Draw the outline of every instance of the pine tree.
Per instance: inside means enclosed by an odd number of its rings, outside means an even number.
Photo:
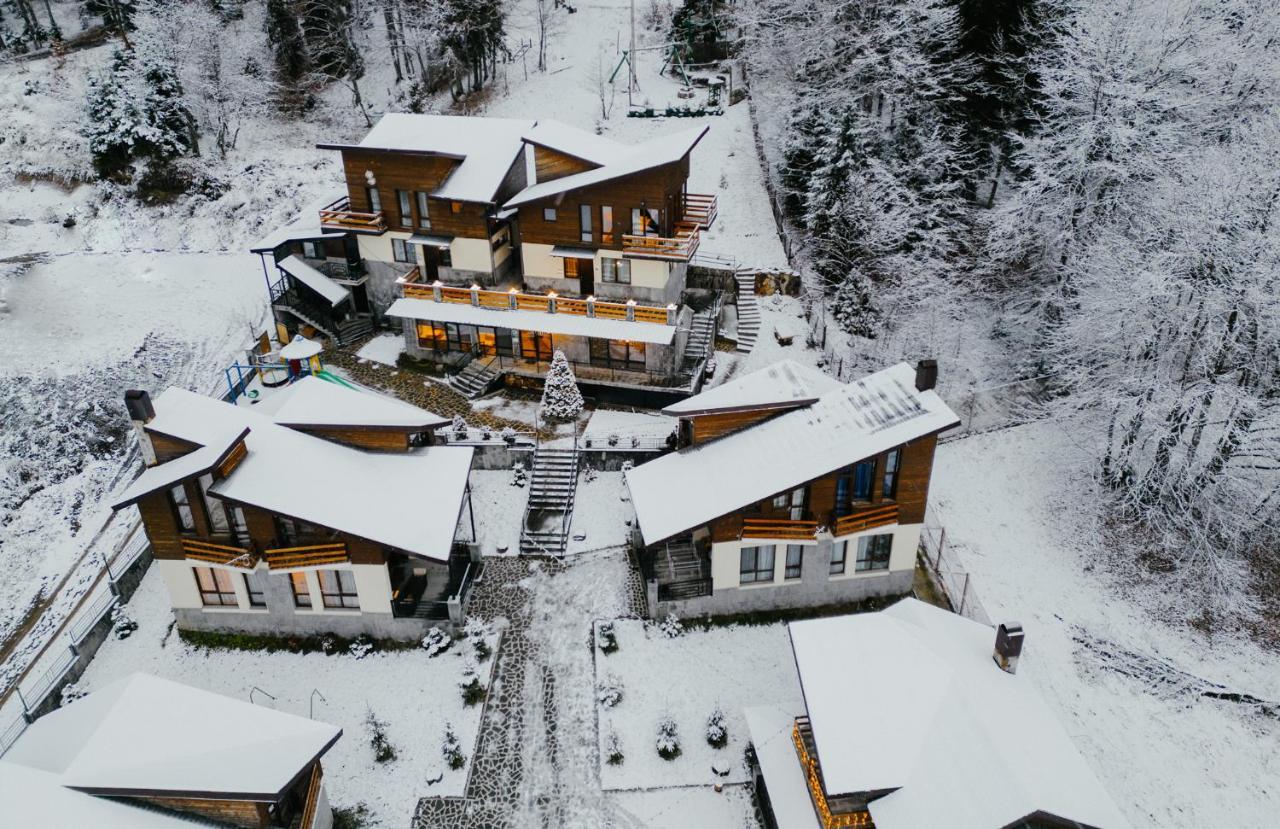
[[[106,69],[90,79],[88,97],[88,124],[86,130],[95,167],[101,176],[108,177],[120,174],[137,158],[163,162],[191,153],[196,149],[194,121],[183,100],[183,91],[174,69],[161,61],[145,56],[140,60],[133,49],[116,48]]]
[[[292,9],[289,0],[268,0],[266,7],[266,29],[268,41],[271,45],[273,59],[279,84],[288,94],[296,93],[297,87],[310,69],[311,60],[297,13]]]
[[[557,350],[546,376],[541,404],[541,414],[545,419],[555,421],[571,421],[583,410],[584,401],[577,384],[575,375],[562,350]]]

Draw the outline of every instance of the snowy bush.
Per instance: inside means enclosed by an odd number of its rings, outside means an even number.
[[[123,639],[127,638],[138,629],[138,624],[131,617],[123,605],[118,605],[113,608],[111,615],[112,621],[112,633],[118,639]]]
[[[331,654],[335,652],[337,648],[337,643],[335,637],[332,635],[326,635],[321,638],[320,645],[321,651],[326,654]]]
[[[517,434],[513,428],[508,426],[503,428],[500,433],[503,441],[509,444],[513,444],[516,440]]]
[[[396,759],[397,754],[395,749],[386,736],[386,723],[377,718],[371,708],[367,708],[366,725],[370,732],[370,745],[374,749],[376,762],[383,763]]]
[[[584,469],[584,482],[590,483],[597,479],[598,474],[595,468],[590,465],[586,465]]]
[[[631,435],[631,444],[632,448],[637,448],[640,444],[640,437],[637,435]]]
[[[609,446],[613,447],[618,445],[620,438],[616,433],[612,433],[607,436],[607,442]]]
[[[350,645],[348,649],[349,653],[357,659],[361,659],[374,650],[374,644],[371,638],[366,634],[360,634]]]
[[[540,409],[543,418],[550,421],[571,421],[582,411],[584,402],[571,367],[562,351],[556,350],[545,380]]]
[[[666,638],[671,639],[677,638],[682,635],[684,631],[683,624],[675,614],[670,614],[658,624],[658,628]]]
[[[512,486],[524,487],[528,481],[526,468],[523,462],[517,461],[512,468],[512,474],[510,482]]]
[[[462,752],[460,745],[450,723],[446,722],[444,738],[441,749],[443,758],[448,765],[450,769],[456,770],[460,769],[465,765],[466,759]]]
[[[668,761],[673,760],[681,754],[681,750],[676,725],[673,719],[668,716],[663,718],[659,723],[657,728],[656,749],[659,756]]]
[[[183,90],[174,69],[151,51],[116,48],[105,68],[90,79],[87,99],[88,113],[86,133],[95,168],[103,178],[122,173],[135,158],[163,162],[191,152],[195,147],[194,120],[183,100]]]
[[[708,744],[717,749],[722,748],[727,744],[728,738],[727,726],[725,720],[725,715],[718,705],[708,719],[705,734]]]
[[[89,693],[87,689],[82,689],[76,682],[69,682],[61,689],[61,704],[66,705],[84,697]]]
[[[623,764],[624,756],[621,747],[620,739],[616,731],[611,731],[606,740],[606,762],[610,765],[616,766]]]
[[[428,657],[434,657],[448,650],[451,646],[453,641],[449,634],[439,628],[432,628],[422,639],[421,645],[426,652]]]
[[[625,460],[621,465],[620,471],[624,473],[630,471],[634,467],[634,463],[630,460]]]
[[[481,439],[485,441],[491,440],[493,436],[492,428],[486,424],[482,424],[481,429]]]
[[[475,666],[470,665],[465,669],[459,684],[461,689],[462,697],[465,706],[473,706],[483,701],[486,696],[486,690],[477,674]]]
[[[619,649],[613,622],[604,622],[599,625],[597,631],[597,642],[600,649],[604,654],[611,654]]]
[[[463,635],[471,642],[477,662],[483,662],[491,656],[492,650],[487,640],[489,629],[484,623],[477,619],[471,618],[464,624]]]
[[[464,419],[461,415],[455,415],[452,419],[451,430],[455,440],[466,440],[469,435],[468,427]]]
[[[623,695],[622,688],[616,684],[616,680],[609,680],[597,690],[597,700],[599,704],[606,708],[610,709],[615,707],[621,702]]]

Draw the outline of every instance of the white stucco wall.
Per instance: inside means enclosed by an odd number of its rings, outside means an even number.
[[[458,237],[453,239],[450,248],[452,268],[459,270],[479,271],[485,273],[492,273],[493,266],[490,250],[490,245],[488,239],[475,239]]]
[[[661,260],[645,259],[631,259],[631,284],[636,287],[656,289],[665,289],[670,269],[669,263]]]
[[[154,563],[159,569],[170,596],[172,608],[201,608],[202,603],[190,562],[183,560],[156,559]]]
[[[858,533],[834,538],[825,534],[814,540],[804,541],[773,539],[745,539],[713,543],[711,550],[711,570],[714,590],[733,588],[748,590],[760,587],[782,585],[788,583],[784,576],[787,544],[801,544],[810,548],[821,543],[829,551],[834,543],[849,541],[845,573],[826,577],[831,581],[875,577],[890,572],[914,569],[922,524],[878,527]],[[765,546],[775,545],[774,577],[772,582],[758,582],[745,585],[740,585],[740,551],[742,547]],[[892,533],[894,537],[891,548],[889,569],[855,572],[858,538],[878,534]]]
[[[712,547],[712,569],[713,589],[732,588],[750,589],[784,583],[786,548],[787,544],[799,544],[806,547],[816,547],[819,540],[797,541],[793,540],[787,541],[775,539],[763,540],[745,539],[741,541],[716,542]],[[741,547],[764,546],[775,544],[774,577],[772,582],[757,582],[746,585],[740,585],[740,551]]]
[[[829,577],[832,581],[851,578],[859,578],[883,574],[885,570],[854,572],[857,550],[857,541],[860,537],[882,534],[890,532],[894,535],[890,555],[889,572],[914,569],[922,524],[896,525],[890,527],[880,527],[846,536],[835,537],[833,543],[849,540],[846,564],[846,573]]]
[[[530,276],[542,278],[563,278],[564,274],[562,258],[551,256],[552,245],[536,243],[522,243],[521,247],[524,271],[525,276]]]
[[[251,606],[244,578],[245,570],[186,560],[155,560],[169,593],[172,607],[176,609],[200,609],[214,613],[235,610],[249,612],[266,612],[264,608]],[[302,571],[306,578],[312,601],[312,608],[293,608],[298,613],[356,613],[355,609],[324,608],[316,569],[345,569],[353,572],[361,611],[376,613],[391,613],[391,586],[387,567],[382,564],[353,564],[332,568],[310,568]],[[203,606],[193,569],[198,566],[230,571],[238,606]],[[265,564],[260,564],[257,570],[274,579],[287,580],[291,571],[269,573]]]

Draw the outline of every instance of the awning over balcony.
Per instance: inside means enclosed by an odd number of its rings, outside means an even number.
[[[770,802],[778,825],[790,829],[816,829],[820,827],[792,738],[795,716],[779,707],[744,707],[743,712],[761,771],[764,776]]]
[[[415,234],[409,236],[408,243],[438,248],[449,248],[454,238],[453,236],[430,234]]]
[[[321,296],[334,307],[350,296],[349,290],[298,257],[292,255],[277,263],[277,267]]]
[[[595,259],[595,251],[590,249],[578,248],[557,245],[552,248],[550,255],[554,257],[581,259]]]
[[[522,310],[504,310],[447,302],[438,302],[428,299],[400,298],[386,312],[387,316],[437,322],[468,324],[556,334],[667,345],[672,343],[677,327],[664,324]]]

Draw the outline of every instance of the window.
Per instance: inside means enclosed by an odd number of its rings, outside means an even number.
[[[393,259],[397,262],[416,264],[416,256],[413,247],[406,240],[393,238],[391,241],[392,247]]]
[[[593,241],[594,237],[592,225],[592,215],[593,211],[591,205],[580,205],[579,211],[580,217],[580,241],[589,243]]]
[[[266,607],[265,592],[265,582],[266,574],[260,571],[255,571],[244,576],[245,586],[248,597],[249,603],[251,607]]]
[[[800,579],[802,568],[803,545],[793,544],[788,544],[786,551],[786,558],[784,574],[784,578],[788,580]]]
[[[424,321],[418,321],[416,326],[419,346],[423,348],[431,348],[439,352],[448,352],[449,346],[445,325]]]
[[[227,507],[231,522],[231,526],[233,538],[240,543],[246,545],[250,542],[247,524],[243,508],[236,506],[232,506],[228,505]]]
[[[203,606],[239,606],[237,600],[230,572],[223,570],[206,567],[193,567]]]
[[[188,498],[186,489],[184,484],[180,483],[169,489],[169,496],[171,507],[174,511],[175,519],[181,532],[194,532],[195,528],[193,513]]]
[[[858,539],[858,548],[855,571],[861,571],[884,570],[888,569],[892,544],[892,534],[880,534],[871,536],[865,536]]]
[[[772,507],[776,510],[788,510],[791,520],[803,520],[807,498],[807,486],[801,486],[790,492],[777,495],[772,499]]]
[[[578,259],[571,257],[563,257],[563,274],[565,279],[577,279],[579,276],[579,268]]]
[[[459,214],[462,212],[463,206],[462,202],[456,201],[450,202],[451,213],[455,214]]]
[[[429,229],[431,225],[429,217],[429,206],[428,193],[419,191],[415,193],[416,198],[418,215],[418,227],[425,229]]]
[[[593,338],[590,342],[590,352],[592,364],[616,368],[634,370],[645,370],[646,347],[645,343]]]
[[[381,212],[380,192],[375,188],[366,188],[366,194],[371,214]]]
[[[438,266],[443,267],[452,268],[451,248],[447,246],[444,247],[437,248],[438,254]]]
[[[198,480],[199,488],[212,534],[228,534],[230,530],[226,511],[223,503],[216,498],[209,495],[209,489],[213,483],[212,474],[204,474]]]
[[[745,547],[740,549],[740,584],[767,582],[773,582],[775,548],[774,544],[755,547]]]
[[[601,257],[601,278],[603,282],[626,284],[630,284],[631,280],[630,267],[630,260]]]
[[[413,227],[413,222],[410,193],[404,190],[396,190],[398,208],[400,225],[404,227]]]
[[[521,355],[524,359],[547,361],[551,360],[553,355],[553,340],[552,335],[548,333],[529,331],[520,331],[520,341]]]
[[[829,569],[829,575],[837,575],[845,573],[847,554],[848,540],[838,542],[833,545]]]
[[[836,481],[835,509],[840,516],[851,512],[853,502],[871,500],[875,469],[875,460],[867,460],[841,470]]]
[[[302,245],[304,258],[321,259],[325,258],[322,244],[314,241],[303,241]]]
[[[308,608],[312,607],[312,599],[309,587],[305,572],[294,572],[289,574],[294,601],[295,606],[301,608]]]
[[[555,208],[543,208],[543,218],[544,222],[553,222],[557,221],[557,212]]]
[[[632,208],[632,235],[659,236],[661,226],[659,210],[651,208]]]
[[[896,495],[896,486],[900,462],[901,448],[896,448],[886,453],[882,485],[882,492],[881,497],[885,499],[894,499]]]
[[[327,608],[360,608],[353,572],[345,570],[317,570],[317,575],[319,579],[323,605]]]
[[[601,240],[602,244],[609,245],[615,243],[614,221],[613,206],[601,206]]]

